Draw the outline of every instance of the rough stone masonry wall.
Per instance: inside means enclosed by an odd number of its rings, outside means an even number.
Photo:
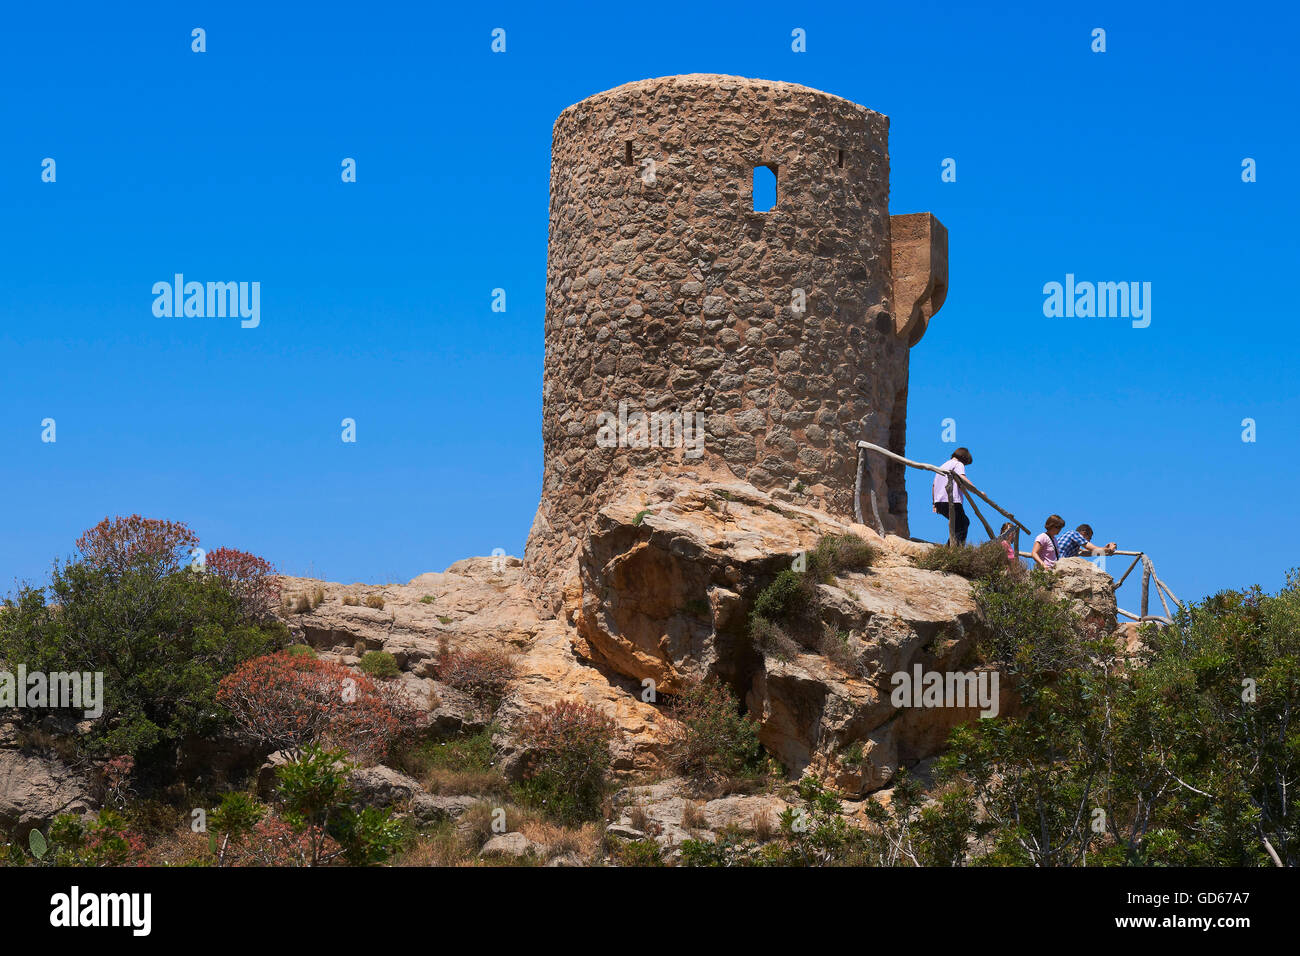
[[[809,500],[840,516],[851,516],[857,439],[903,448],[909,344],[896,337],[890,303],[887,117],[840,98],[796,85],[711,75],[691,75],[635,82],[589,98],[564,110],[554,126],[545,333],[543,493],[524,559],[546,603],[559,609],[559,583],[582,529],[613,483],[631,469],[668,472],[685,467],[732,473],[764,490],[806,487]],[[621,400],[629,412],[700,411],[705,423],[703,459],[686,458],[685,448],[604,448],[597,445],[597,415],[618,412]],[[770,212],[753,212],[752,171],[761,164],[776,169],[779,200]],[[899,473],[881,497],[882,516],[890,529],[906,534],[906,501]],[[806,312],[792,309],[793,290],[804,289]],[[653,182],[644,174],[653,160]]]

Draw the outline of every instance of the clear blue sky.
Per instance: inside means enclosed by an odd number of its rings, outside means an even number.
[[[1295,7],[1090,3],[1068,13],[1049,5],[747,4],[393,4],[220,3],[9,5],[0,32],[0,468],[0,582],[40,581],[82,530],[109,514],[138,512],[190,522],[208,547],[233,545],[262,554],[283,570],[345,581],[398,581],[498,547],[520,555],[540,493],[542,336],[551,124],[565,105],[630,80],[683,72],[718,72],[798,82],[846,97],[891,116],[892,212],[933,211],[950,229],[951,294],[912,357],[908,453],[942,462],[941,421],[951,417],[976,459],[969,476],[1036,527],[1051,510],[1094,525],[1100,538],[1145,548],[1182,598],[1257,582],[1275,590],[1296,558],[1297,518],[1290,504],[1300,408],[1296,387],[1297,139]],[[261,281],[261,327],[245,331],[234,319],[154,318],[151,286],[179,271],[192,279]],[[1090,280],[1152,282],[1152,321],[1044,318],[1042,286],[1069,273]],[[911,484],[913,533],[942,537],[921,475]],[[340,182],[342,158],[357,159],[358,183]],[[357,420],[357,444],[339,441],[343,417]],[[492,28],[507,29],[507,53],[490,52]],[[1107,53],[1090,52],[1092,28],[1107,29]],[[191,53],[191,28],[207,30],[207,53]],[[1241,182],[1242,158],[1258,161],[1258,183]],[[940,182],[943,158],[957,159],[957,183]],[[793,28],[807,30],[807,53],[790,51]],[[45,417],[57,420],[57,443],[40,442]],[[57,182],[41,183],[43,158],[56,159]],[[1257,420],[1257,442],[1241,441],[1243,417]],[[507,312],[490,310],[495,287],[507,289]]]

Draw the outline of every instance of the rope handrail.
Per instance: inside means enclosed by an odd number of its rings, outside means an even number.
[[[865,524],[862,506],[864,485],[870,507],[871,525],[883,537],[885,532],[879,513],[874,483],[865,451],[873,451],[905,466],[947,476],[948,501],[953,501],[954,482],[974,497],[966,498],[991,540],[1002,540],[1011,545],[1014,553],[1022,557],[1033,557],[1019,549],[1019,535],[1022,530],[1027,534],[1033,533],[1009,511],[1001,507],[965,477],[930,464],[911,460],[890,450],[866,441],[857,441],[857,470],[854,493],[855,520],[860,524]],[[1115,584],[1116,591],[1140,562],[1143,567],[1140,613],[1136,614],[1116,608],[1118,613],[1137,622],[1153,621],[1166,624],[1172,624],[1172,616],[1166,597],[1183,612],[1186,607],[1156,573],[1150,557],[1143,551],[1115,550],[1112,554],[1134,557],[1133,561]],[[1014,526],[1008,536],[996,535],[976,503],[976,496],[1007,519]],[[1156,593],[1165,612],[1164,616],[1148,614],[1150,585],[1154,580]],[[956,509],[949,508],[949,544],[956,544]]]

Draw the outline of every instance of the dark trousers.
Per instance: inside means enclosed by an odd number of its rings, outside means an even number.
[[[965,513],[963,503],[957,502],[951,506],[956,510],[955,526],[957,537],[957,543],[965,545],[970,521]],[[949,502],[945,501],[934,502],[937,512],[946,519],[949,517]]]

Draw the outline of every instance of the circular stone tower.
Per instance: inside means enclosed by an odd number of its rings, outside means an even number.
[[[558,610],[558,581],[574,556],[583,527],[619,481],[634,473],[670,473],[688,469],[733,475],[765,490],[782,489],[840,516],[852,517],[858,439],[903,451],[909,352],[946,293],[946,232],[929,214],[894,217],[891,242],[887,117],[846,100],[794,84],[701,74],[638,81],[585,99],[561,112],[553,132],[545,336],[543,492],[524,560],[546,604]],[[901,469],[872,465],[888,487],[880,515],[887,529],[906,534],[906,498]],[[775,179],[775,199],[753,187]]]

